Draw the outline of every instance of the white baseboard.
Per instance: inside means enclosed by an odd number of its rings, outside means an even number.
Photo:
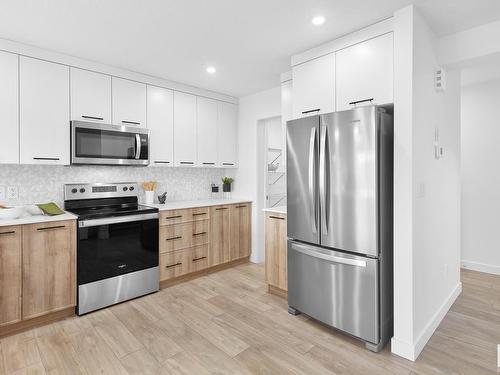
[[[487,264],[471,261],[466,260],[462,260],[461,263],[462,268],[471,270],[481,272],[498,275],[500,275],[500,266]]]
[[[392,353],[412,361],[416,360],[432,335],[439,325],[449,310],[452,305],[460,294],[462,290],[462,285],[460,281],[440,307],[418,337],[415,343],[411,344],[400,341],[393,337],[391,341],[391,349]]]

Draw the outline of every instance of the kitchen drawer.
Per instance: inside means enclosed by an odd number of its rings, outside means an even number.
[[[192,220],[192,209],[180,209],[178,210],[172,210],[160,212],[159,219],[160,217],[160,225],[169,225],[187,222]]]
[[[193,272],[202,270],[207,268],[208,266],[208,244],[204,245],[203,245],[195,247],[191,250],[191,271]]]
[[[192,259],[192,255],[190,250],[185,250],[181,251],[173,252],[168,253],[160,254],[160,280],[165,280],[184,275],[190,272],[191,265]]]
[[[197,221],[165,226],[160,228],[160,253],[168,252],[183,249],[197,245],[208,243],[208,220]]]
[[[191,214],[192,220],[196,221],[201,220],[209,219],[209,208],[207,207],[200,207],[198,208],[192,208],[191,211],[192,211]]]

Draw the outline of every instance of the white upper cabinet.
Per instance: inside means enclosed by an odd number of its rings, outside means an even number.
[[[112,122],[111,115],[111,76],[75,68],[70,68],[71,96],[71,119],[83,121],[100,122],[109,124]]]
[[[217,133],[218,111],[218,104],[216,100],[201,97],[197,97],[197,151],[198,165],[204,167],[215,167],[217,164]]]
[[[346,110],[355,107],[351,103],[369,99],[373,99],[373,104],[384,104],[393,102],[393,33],[389,33],[337,51],[336,56],[336,84],[337,110]],[[370,100],[359,104],[359,105],[370,104]]]
[[[36,59],[21,56],[19,66],[20,96],[20,162],[24,164],[70,164],[70,117],[69,110],[70,106],[69,99],[69,67]]]
[[[330,54],[314,59],[293,67],[292,71],[293,83],[293,117],[298,118],[311,115],[315,115],[319,113],[327,113],[335,111],[335,53]]]
[[[146,84],[119,78],[112,77],[112,102],[113,124],[117,125],[134,126],[146,127],[147,88]]]
[[[217,137],[218,161],[218,166],[225,168],[232,168],[236,167],[237,163],[237,106],[233,104],[224,102],[218,102],[218,114]]]
[[[174,162],[176,166],[181,166],[185,167],[192,166],[196,166],[197,162],[197,138],[196,134],[197,122],[197,96],[175,91],[174,94]]]
[[[147,114],[148,128],[150,131],[150,157],[151,165],[168,166],[172,166],[174,161],[173,157],[174,151],[174,116],[173,91],[168,89],[152,86],[147,86]]]
[[[14,164],[19,163],[19,120],[18,115],[19,111],[18,102],[18,55],[4,52],[0,52],[0,129],[1,134],[0,149],[0,163],[9,163]]]

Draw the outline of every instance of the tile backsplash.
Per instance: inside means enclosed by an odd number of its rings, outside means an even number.
[[[224,169],[178,168],[145,167],[83,166],[2,165],[0,166],[0,186],[18,186],[18,199],[12,200],[6,199],[0,202],[9,205],[20,205],[34,203],[40,203],[52,201],[62,205],[64,200],[63,185],[69,183],[120,182],[140,182],[153,180],[158,182],[157,192],[167,191],[167,201],[202,199],[211,198],[211,183],[221,184],[220,180],[224,173]],[[139,198],[141,200],[143,191],[141,186]]]

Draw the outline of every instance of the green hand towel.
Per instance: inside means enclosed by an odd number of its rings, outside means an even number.
[[[63,214],[64,214],[64,211],[59,208],[54,202],[52,202],[44,204],[40,204],[36,205],[44,212],[44,214],[52,216]]]

